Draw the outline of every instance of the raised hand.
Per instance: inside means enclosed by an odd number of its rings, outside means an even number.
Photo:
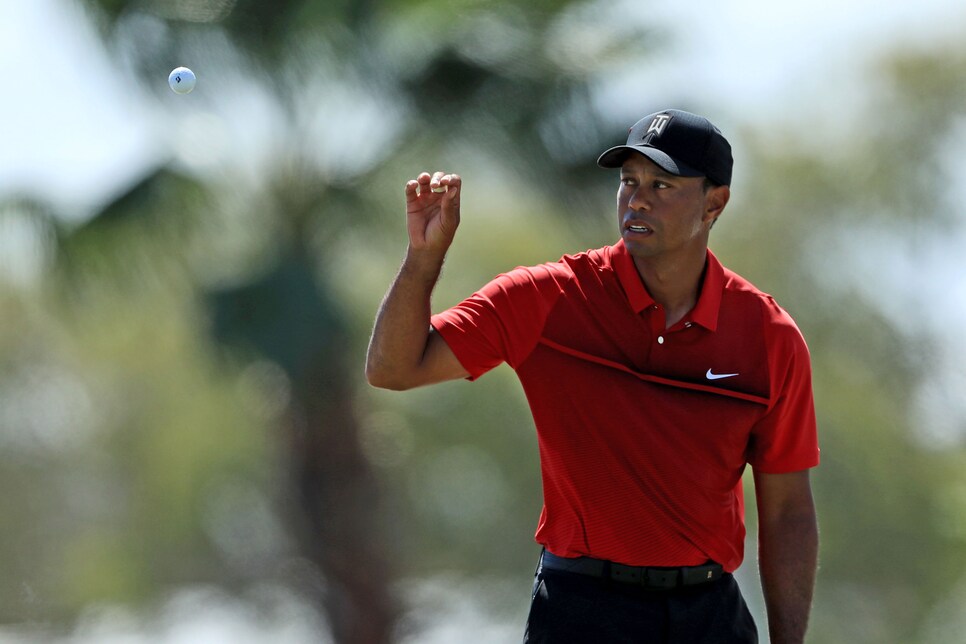
[[[422,172],[416,179],[408,181],[405,188],[406,196],[408,231],[411,251],[428,252],[443,257],[451,244],[460,221],[460,199],[461,179],[459,175],[437,171],[431,175],[427,172]]]

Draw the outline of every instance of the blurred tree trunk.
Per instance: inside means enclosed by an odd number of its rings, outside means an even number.
[[[289,459],[281,466],[286,469],[288,520],[301,552],[324,577],[321,586],[309,582],[301,587],[328,614],[336,641],[348,644],[373,644],[389,641],[399,611],[391,596],[393,572],[389,566],[379,516],[381,494],[372,467],[362,451],[353,403],[353,381],[346,360],[345,315],[315,280],[312,271],[313,264],[305,249],[294,245],[267,276],[235,289],[214,293],[209,298],[214,315],[214,335],[222,340],[250,348],[281,366],[290,379],[292,395],[283,448]]]
[[[301,551],[325,574],[326,590],[321,600],[330,619],[336,641],[351,644],[376,644],[390,641],[398,610],[390,592],[393,572],[388,563],[378,524],[379,491],[372,469],[361,449],[357,422],[351,404],[353,396],[344,365],[336,360],[322,358],[314,362],[303,382],[297,383],[294,404],[302,412],[295,414],[289,431],[290,480],[293,498],[298,504],[293,520]]]

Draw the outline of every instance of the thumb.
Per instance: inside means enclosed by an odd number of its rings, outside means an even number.
[[[459,224],[460,218],[460,198],[461,188],[459,183],[448,185],[445,193],[442,197],[440,202],[441,214],[441,223],[447,231],[453,232]]]

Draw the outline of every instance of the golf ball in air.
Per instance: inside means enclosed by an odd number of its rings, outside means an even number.
[[[170,86],[173,91],[179,94],[186,94],[190,92],[194,89],[196,82],[195,74],[188,67],[178,67],[171,71],[168,80]]]

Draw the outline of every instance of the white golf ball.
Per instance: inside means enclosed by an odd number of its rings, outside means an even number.
[[[190,92],[194,89],[196,82],[195,74],[188,67],[176,67],[169,75],[168,81],[170,86],[173,91],[179,94],[186,94]]]

